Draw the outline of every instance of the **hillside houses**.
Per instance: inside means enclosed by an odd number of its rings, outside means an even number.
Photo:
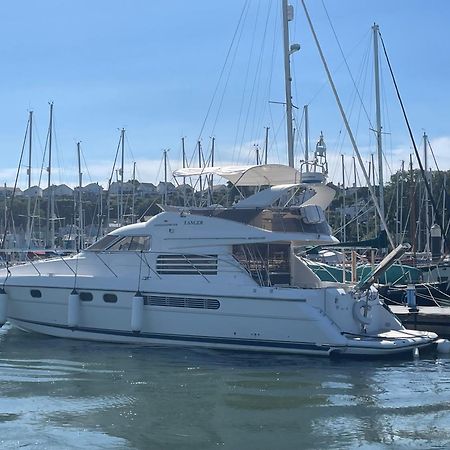
[[[96,198],[102,195],[104,190],[102,186],[97,183],[91,183],[81,187],[81,190],[83,197],[88,198]],[[80,188],[78,186],[73,189],[74,194],[78,196],[78,193]]]
[[[175,186],[170,182],[166,182],[160,181],[157,187],[157,190],[158,194],[163,195],[170,194],[174,192],[175,190]]]
[[[65,184],[60,184],[62,185],[53,185],[44,189],[42,193],[43,198],[48,198],[49,194],[53,194],[54,197],[69,197],[73,196],[73,191],[70,187]]]
[[[115,196],[123,192],[124,195],[135,195],[141,198],[150,197],[160,195],[164,192],[163,182],[157,187],[152,183],[145,182],[141,183],[137,181],[134,182],[130,181],[123,183],[123,190],[120,182],[115,181],[110,185],[109,194]],[[42,188],[36,185],[22,191],[20,188],[16,188],[16,196],[22,196],[28,198],[34,198],[39,197],[44,198],[48,198],[49,192],[53,192],[54,197],[60,198],[78,196],[79,190],[78,186],[71,188],[65,184],[53,185],[50,187]],[[92,199],[99,197],[109,191],[103,188],[99,183],[90,183],[81,187],[83,198]],[[0,197],[4,196],[11,197],[14,189],[13,187],[0,186]],[[168,192],[174,192],[175,188],[172,183],[168,183]]]
[[[136,189],[136,194],[141,197],[152,196],[158,194],[157,188],[153,183],[149,183],[141,182],[143,183],[139,183]]]
[[[0,197],[9,197],[13,194],[14,190],[14,187],[0,186]],[[18,188],[16,187],[15,195],[18,196],[24,195],[20,188]]]
[[[33,198],[42,197],[43,195],[43,189],[40,187],[36,185],[35,186],[31,186],[31,187],[23,191],[23,196],[27,198]]]
[[[124,182],[123,185],[118,181],[112,182],[109,188],[109,194],[112,195],[120,195],[122,192],[124,195],[133,194],[134,191],[135,192],[137,183],[134,184],[132,181]]]

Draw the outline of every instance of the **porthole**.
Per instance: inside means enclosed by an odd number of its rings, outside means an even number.
[[[117,296],[114,294],[106,293],[108,294],[104,294],[103,297],[104,302],[111,303],[116,303],[117,301]]]
[[[34,298],[41,298],[42,296],[42,295],[41,291],[36,289],[32,289],[30,292],[31,296]]]
[[[79,296],[81,301],[85,301],[88,302],[93,300],[93,294],[90,292],[80,292]]]

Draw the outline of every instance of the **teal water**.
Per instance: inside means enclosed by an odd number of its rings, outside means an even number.
[[[181,349],[153,348],[66,340],[28,333],[4,326],[0,336],[0,448],[5,449],[224,449],[317,449],[450,448],[450,359],[430,355],[395,361],[334,361],[318,358]]]

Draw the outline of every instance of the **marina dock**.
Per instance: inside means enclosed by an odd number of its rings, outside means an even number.
[[[419,306],[415,311],[406,306],[396,306],[388,306],[391,310],[399,319],[405,327],[411,329],[436,332],[441,338],[450,338],[450,307]]]

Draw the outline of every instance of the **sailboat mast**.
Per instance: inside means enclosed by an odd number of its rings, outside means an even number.
[[[28,188],[32,187],[31,186],[31,174],[32,154],[32,137],[33,117],[33,111],[29,111],[29,150],[28,169],[27,173],[28,177]]]
[[[301,0],[302,5],[315,42],[326,73],[344,123],[354,150],[361,168],[362,173],[368,185],[368,188],[373,200],[376,209],[384,226],[389,242],[392,247],[396,246],[387,228],[384,215],[382,213],[373,188],[370,183],[369,177],[363,162],[357,145],[344,110],[338,94],[329,69],[316,34],[304,0]]]
[[[342,210],[341,217],[342,241],[345,242],[346,240],[346,217],[345,213],[346,207],[346,196],[345,175],[345,171],[344,156],[342,153],[341,157],[342,179]]]
[[[376,106],[376,132],[377,144],[378,166],[379,197],[380,213],[384,216],[385,212],[384,195],[383,159],[382,146],[382,134],[381,117],[380,94],[379,56],[378,43],[379,27],[376,23],[372,28],[373,32],[374,50],[374,72],[375,84]],[[383,230],[384,226],[383,221],[380,221],[380,229]]]
[[[32,129],[33,115],[33,111],[29,111],[29,145],[28,166],[27,170],[28,180],[28,189],[32,188],[31,187],[31,176],[32,154]],[[27,211],[26,240],[26,244],[27,248],[30,248],[31,240],[31,195],[29,190],[27,202]]]
[[[400,238],[399,240],[400,232],[399,211],[400,204],[399,191],[400,180],[399,171],[397,171],[396,176],[396,180],[395,189],[396,187],[395,196],[396,203],[395,216],[395,239],[396,245],[400,245]]]
[[[443,185],[442,206],[442,237],[443,235],[441,246],[441,254],[444,254],[445,246],[445,242],[444,238],[446,231],[445,225],[446,205],[446,196],[447,172],[444,172]]]
[[[427,252],[431,251],[430,242],[430,228],[429,205],[429,199],[428,192],[425,188],[425,207],[424,211],[425,215],[426,229],[425,231],[426,235],[425,239],[426,245],[425,251]],[[428,165],[427,144],[428,138],[426,133],[424,131],[423,137],[423,141],[424,163],[424,169],[426,177],[430,184],[430,179],[428,169]]]
[[[213,188],[214,176],[212,173],[209,177],[209,206],[212,204],[213,200]],[[214,167],[215,161],[215,137],[211,137],[211,167]]]
[[[375,169],[374,155],[372,152],[371,157],[372,176],[372,184],[374,187],[376,186]],[[375,235],[377,234],[378,224],[377,220],[377,216],[375,213],[374,218],[374,225]],[[380,209],[381,211],[381,206]]]
[[[167,205],[167,192],[168,188],[167,183],[168,183],[167,178],[168,180],[167,173],[167,151],[169,150],[164,150],[164,191],[164,197],[163,204],[166,205]]]
[[[410,194],[409,192],[410,198],[411,209],[410,216],[410,241],[412,246],[412,250],[415,255],[417,249],[416,242],[416,207],[415,188],[415,184],[413,166],[412,154],[410,154]]]
[[[185,138],[183,137],[181,138],[182,146],[182,167],[185,168],[186,168],[186,162],[185,143]],[[186,194],[186,177],[183,177],[183,204],[185,207],[187,203]]]
[[[82,174],[81,167],[80,146],[80,142],[77,142],[77,150],[78,164],[79,184],[79,188],[78,193],[79,191],[78,206],[78,224],[79,228],[78,235],[78,249],[81,250],[84,248],[83,223],[82,197]]]
[[[355,191],[354,193],[355,211],[355,215],[359,215],[358,201],[358,197],[357,178],[357,174],[356,159],[354,155],[353,157],[353,161],[354,181],[354,187]],[[359,220],[356,220],[356,225],[357,241],[361,240],[360,239]]]
[[[404,233],[403,216],[403,209],[404,187],[404,166],[405,162],[403,159],[401,162],[401,174],[400,195],[400,208],[399,225],[399,229],[401,234],[401,238],[399,243],[402,244],[404,239],[405,231]]]
[[[124,183],[124,142],[125,130],[126,129],[122,128],[121,133],[121,158],[120,181],[120,195],[119,218],[119,222],[120,226],[124,226],[124,214],[123,205]]]
[[[5,194],[4,199],[4,228],[3,235],[4,233],[2,244],[2,249],[4,249],[6,245],[7,237],[7,220],[8,216],[7,199],[7,185],[5,181],[4,186],[4,190]]]
[[[201,142],[199,139],[198,144],[198,167],[201,168],[202,168],[202,155]],[[199,206],[201,206],[202,201],[202,197],[203,193],[202,194],[203,188],[202,181],[202,177],[200,174],[199,179],[200,197],[200,202]]]
[[[264,160],[264,164],[267,165],[268,161],[268,143],[269,127],[265,127],[265,147]]]
[[[289,43],[289,31],[288,22],[293,19],[293,9],[291,5],[289,5],[287,0],[282,0],[283,20],[283,30],[284,52],[285,87],[286,107],[287,142],[288,150],[288,165],[294,168],[293,132],[292,98],[291,89],[290,60],[291,49]]]
[[[47,167],[48,174],[48,187],[52,186],[51,185],[51,172],[52,152],[52,132],[53,112],[53,102],[51,102],[50,105],[49,127],[49,132],[48,130],[49,137],[48,141],[49,145],[49,149],[48,168]]]
[[[305,130],[305,163],[306,161],[305,169],[307,173],[309,170],[308,159],[309,161],[309,128],[308,109],[308,105],[304,105],[304,110]]]
[[[48,146],[49,150],[48,165],[47,172],[48,170],[48,183],[47,214],[47,246],[50,248],[54,246],[55,225],[54,222],[54,202],[53,189],[51,185],[52,153],[52,145],[53,123],[53,101],[49,104],[50,106],[49,128],[48,133]]]
[[[186,168],[186,162],[185,145],[185,138],[183,137],[181,138],[182,146],[182,167],[185,168]]]
[[[136,162],[133,162],[133,179],[132,198],[132,202],[131,221],[133,223],[135,223],[135,197],[136,177]]]

